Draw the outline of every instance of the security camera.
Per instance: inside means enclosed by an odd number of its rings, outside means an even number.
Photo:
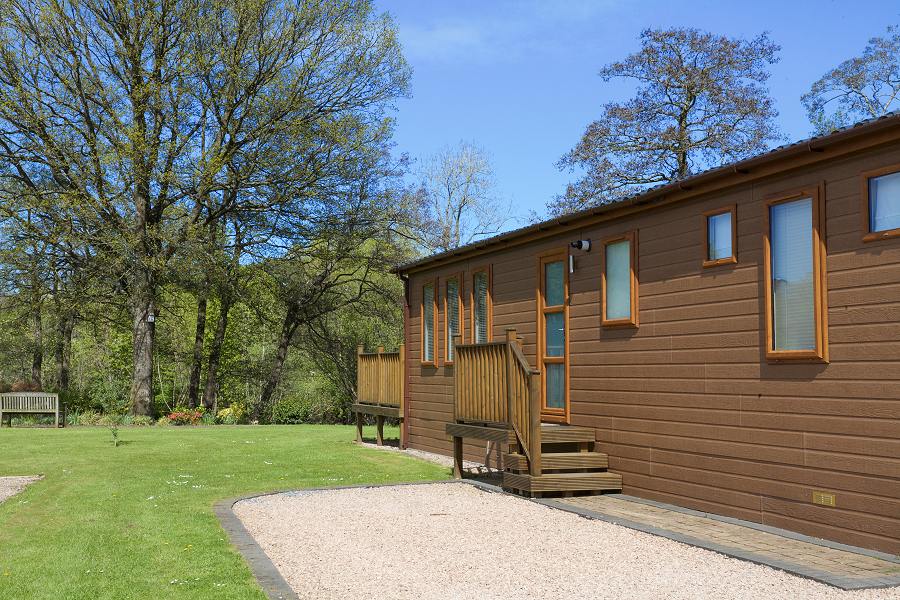
[[[584,251],[589,252],[591,248],[591,241],[588,239],[584,240],[580,240],[571,242],[571,247],[575,249]]]

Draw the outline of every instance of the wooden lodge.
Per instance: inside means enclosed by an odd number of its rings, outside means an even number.
[[[761,523],[900,555],[900,116],[889,116],[788,146],[648,191],[638,196],[537,224],[398,267],[406,286],[405,357],[396,362],[399,383],[373,385],[368,367],[386,354],[361,355],[360,412],[378,413],[385,404],[403,419],[404,443],[411,447],[483,462],[486,444],[502,445],[505,488],[528,494],[594,493],[616,491]]]

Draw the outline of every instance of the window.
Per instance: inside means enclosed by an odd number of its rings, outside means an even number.
[[[471,304],[472,316],[472,338],[476,344],[489,342],[491,338],[491,321],[492,317],[491,298],[491,274],[488,266],[473,270],[472,300]]]
[[[435,297],[436,281],[424,283],[422,297],[422,355],[421,359],[423,363],[435,365],[435,353],[437,345],[436,340],[436,314]]]
[[[444,301],[445,313],[446,351],[445,364],[452,364],[454,360],[454,348],[455,338],[462,335],[462,329],[461,325],[463,321],[460,284],[462,277],[458,275],[447,279],[445,285],[445,297]]]
[[[864,241],[872,241],[892,237],[900,236],[900,164],[873,171],[869,171],[862,174],[862,208],[864,232]]]
[[[765,251],[767,358],[771,360],[827,360],[826,335],[826,309],[824,288],[825,256],[820,227],[822,220],[819,188],[809,188],[769,200],[766,205]]]
[[[537,355],[538,369],[543,373],[542,416],[545,420],[557,422],[566,422],[568,415],[568,363],[567,340],[568,305],[568,275],[567,271],[568,253],[566,249],[545,253],[539,257],[539,275],[540,279],[537,297],[538,320]]]
[[[601,324],[605,326],[638,326],[638,306],[637,302],[638,292],[637,269],[637,233],[633,231],[625,234],[604,240],[603,244],[601,278],[602,297]]]
[[[705,255],[703,263],[703,267],[711,267],[726,264],[736,263],[736,207],[732,206],[727,208],[711,211],[704,213],[706,221],[705,246]]]

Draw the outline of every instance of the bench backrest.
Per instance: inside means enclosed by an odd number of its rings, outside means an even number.
[[[13,392],[0,394],[0,411],[13,412],[17,411],[28,412],[39,412],[44,411],[53,412],[57,411],[59,402],[57,394],[34,392]]]

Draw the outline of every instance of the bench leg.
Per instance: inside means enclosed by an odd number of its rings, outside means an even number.
[[[463,475],[463,437],[453,436],[453,450],[454,454],[453,459],[453,476],[457,479],[462,479]]]
[[[376,415],[376,443],[379,447],[383,445],[383,436],[384,420],[384,416],[380,415]]]
[[[357,411],[356,415],[356,441],[361,444],[363,440],[363,417],[362,413],[358,412]]]

